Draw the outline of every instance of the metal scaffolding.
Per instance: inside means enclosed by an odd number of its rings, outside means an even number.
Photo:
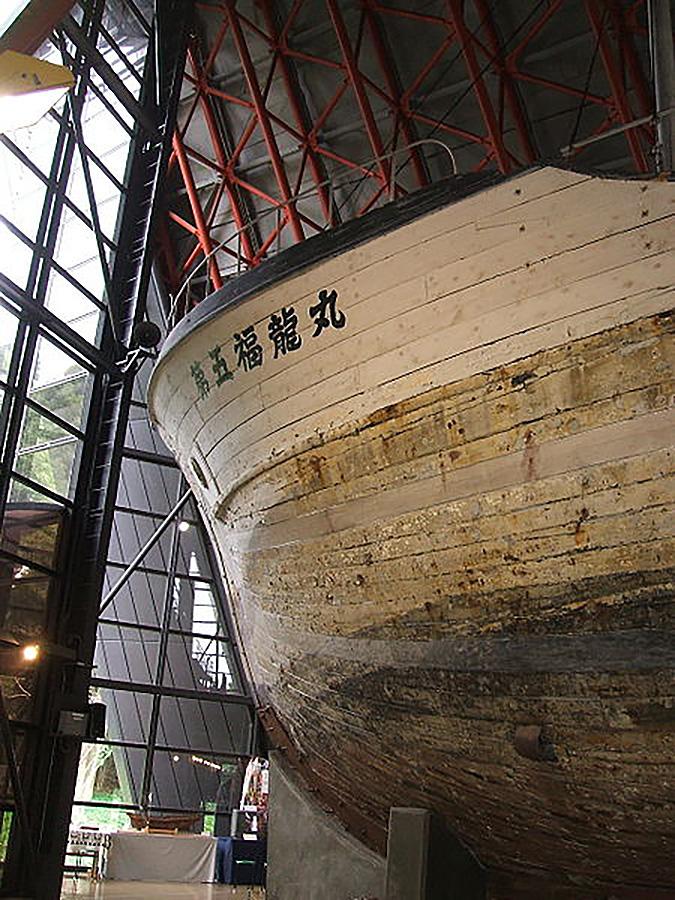
[[[169,165],[176,175],[160,246],[167,286],[174,295],[202,258],[209,257],[206,285],[178,310],[178,316],[231,274],[256,265],[270,253],[336,224],[340,218],[363,214],[384,199],[401,195],[448,173],[419,138],[439,138],[460,155],[464,172],[494,167],[505,174],[543,158],[559,157],[563,146],[573,144],[564,161],[596,162],[586,138],[613,137],[612,154],[637,174],[652,170],[655,133],[646,57],[647,24],[645,0],[547,0],[521,8],[487,0],[447,0],[434,4],[394,5],[368,0],[356,4],[335,2],[240,3],[197,3],[198,16],[188,56],[183,101]],[[336,187],[346,181],[358,185],[358,203],[347,202],[356,188],[344,189],[335,203]],[[237,232],[239,239],[214,252],[227,234]],[[559,111],[560,124],[551,129],[548,107]],[[403,148],[408,152],[394,164],[388,155]]]

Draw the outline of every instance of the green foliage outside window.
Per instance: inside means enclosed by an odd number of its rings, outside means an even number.
[[[34,481],[59,494],[68,496],[72,471],[78,443],[77,439],[54,422],[32,409],[27,409],[24,420],[20,448],[16,464],[17,471]],[[87,376],[74,363],[72,373],[62,381],[31,391],[31,398],[73,425],[80,426],[85,397]],[[33,492],[22,484],[15,484],[11,499],[17,501],[34,499]]]
[[[2,823],[0,827],[0,863],[4,863],[6,858],[7,849],[10,835],[13,816],[13,812],[6,809],[2,811]]]

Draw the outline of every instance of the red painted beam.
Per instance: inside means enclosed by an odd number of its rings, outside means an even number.
[[[385,157],[385,148],[372,109],[351,45],[345,25],[338,4],[335,0],[325,0],[336,35],[348,77],[355,95],[360,112],[364,122],[366,134],[373,152],[373,157]],[[389,183],[390,163],[381,158],[377,164],[382,180],[385,185]]]
[[[165,279],[169,292],[174,297],[180,288],[181,281],[171,241],[169,236],[166,219],[160,221],[157,233],[157,240],[159,251],[160,264],[164,272]]]
[[[285,167],[279,150],[274,131],[259,85],[256,72],[232,0],[227,4],[226,13],[231,31],[254,106],[258,124],[262,132],[269,157],[284,204],[285,214],[291,226],[295,239],[301,242],[304,238],[304,232],[291,192]]]
[[[377,12],[428,24],[446,26],[446,20],[441,17],[422,13],[411,10],[402,9],[391,7],[381,3],[375,3],[374,8]]]
[[[198,237],[204,255],[208,256],[213,250],[213,246],[203,212],[194,180],[181,138],[176,133],[173,138],[173,147],[183,180],[185,185],[194,219]],[[223,282],[215,260],[212,256],[208,264],[208,270],[215,290],[221,289]]]
[[[636,50],[633,38],[633,32],[629,23],[627,14],[615,0],[608,0],[614,28],[619,45],[621,54],[625,59],[630,73],[632,83],[635,88],[640,105],[641,116],[648,115],[652,112],[653,102],[648,79]]]
[[[451,34],[446,37],[415,77],[413,81],[403,93],[401,98],[403,107],[408,111],[410,110],[410,99],[438,63],[441,58],[453,42],[454,36]]]
[[[237,195],[228,173],[229,169],[228,157],[214,112],[207,92],[208,88],[207,73],[200,63],[197,49],[193,44],[188,51],[188,58],[197,80],[200,97],[200,107],[209,135],[210,140],[223,180],[224,187],[227,192],[234,221],[237,230],[241,236],[240,243],[245,260],[249,263],[253,260],[255,254],[246,225],[246,219],[240,207]]]
[[[297,95],[297,79],[294,75],[286,55],[287,45],[277,30],[274,13],[269,0],[262,0],[262,9],[273,46],[278,54],[278,62],[289,104],[297,126],[301,134],[306,156],[326,222],[332,224],[332,212],[330,205],[329,192],[325,183],[326,177],[326,172],[315,150],[315,141],[311,136],[311,127],[308,128],[305,103]],[[297,184],[299,189],[301,181]]]
[[[507,59],[507,64],[512,72],[515,67],[518,60],[525,50],[528,45],[534,40],[560,8],[563,4],[564,0],[553,0],[544,10],[541,16],[536,20],[514,48],[509,53]]]
[[[385,45],[380,29],[380,23],[374,11],[375,4],[373,0],[365,0],[364,5],[365,14],[378,62],[383,74],[390,95],[397,113],[397,123],[400,122],[404,138],[409,148],[419,137],[414,131],[414,126],[409,116],[409,112],[403,105],[399,79],[395,69],[395,65]],[[423,157],[418,148],[414,147],[409,151],[418,186],[424,186],[430,183]]]
[[[524,155],[525,162],[533,163],[538,155],[532,141],[530,125],[516,86],[505,64],[503,51],[491,11],[485,0],[474,0],[478,12],[486,32],[489,46],[493,56],[493,64],[500,77],[506,103],[515,126]]]
[[[585,0],[585,8],[594,33],[598,42],[601,56],[612,94],[613,106],[621,123],[628,124],[636,118],[632,111],[622,76],[610,45],[607,24],[610,12],[601,0]],[[624,133],[637,171],[643,173],[650,170],[636,129],[629,129]]]
[[[507,174],[512,170],[511,160],[504,144],[503,138],[491,100],[484,81],[482,72],[477,59],[471,33],[464,20],[462,4],[461,0],[447,0],[447,4],[451,18],[462,52],[481,114],[485,124],[492,154],[495,158],[502,173]]]
[[[516,71],[513,76],[518,80],[538,85],[547,89],[555,91],[575,98],[590,103],[607,108],[608,104],[607,99],[604,97],[562,84],[543,77],[534,75],[520,71]]]

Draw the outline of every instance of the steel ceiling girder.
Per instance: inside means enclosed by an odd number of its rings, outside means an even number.
[[[411,2],[406,9],[375,0],[362,0],[356,5],[324,0],[323,37],[332,41],[332,52],[317,52],[304,37],[309,0],[293,0],[286,12],[269,0],[197,3],[207,24],[202,37],[203,55],[191,49],[186,84],[193,93],[174,145],[173,166],[178,169],[193,222],[188,222],[180,195],[172,197],[169,233],[183,234],[182,263],[173,266],[186,274],[199,265],[215,289],[223,282],[219,264],[235,261],[237,271],[256,265],[272,250],[339,222],[332,185],[344,175],[363,179],[364,193],[353,214],[362,214],[382,197],[407,191],[399,173],[410,162],[415,186],[429,183],[428,154],[416,142],[434,135],[465,151],[475,172],[491,165],[506,173],[539,159],[538,135],[522,91],[538,90],[577,106],[585,137],[631,123],[650,107],[649,82],[634,41],[645,36],[640,19],[646,1],[584,0],[584,31],[590,71],[586,86],[528,64],[528,52],[549,35],[554,43],[557,22],[570,10],[572,0],[539,0],[510,36],[499,27],[492,0],[442,0],[439,15],[422,12]],[[649,124],[626,130],[624,137],[635,171],[648,172],[653,130]],[[427,29],[426,56],[415,54],[416,74],[402,78],[400,29]],[[348,101],[350,114],[359,116],[351,134],[361,132],[362,155],[354,159],[354,148],[340,139],[340,129],[329,129]],[[441,113],[437,94],[458,89],[438,83],[438,71],[451,71],[454,83],[469,86]],[[315,73],[327,87],[319,104],[313,103],[298,72],[301,65],[308,81]],[[242,76],[239,97],[219,70],[226,58]],[[453,111],[464,98],[475,107],[472,118],[458,118]],[[197,120],[211,147],[192,144],[191,130]],[[270,174],[257,178],[262,161],[249,159],[262,144]],[[212,233],[218,229],[237,238],[221,248]],[[581,117],[586,107],[598,110],[591,127]],[[385,157],[392,149],[407,151],[393,162]],[[398,46],[387,37],[395,22]],[[594,91],[589,88],[595,66]],[[162,252],[168,252],[165,233]],[[211,172],[205,184],[202,172]]]
[[[483,77],[485,67],[480,67],[473,35],[464,17],[465,8],[462,0],[447,0],[448,14],[458,41],[484,123],[489,141],[490,155],[494,157],[500,169],[506,175],[513,169],[513,161],[505,145],[503,134],[499,126],[492,102]]]
[[[410,156],[417,183],[421,187],[430,183],[429,173],[423,157],[417,146],[413,146],[420,140],[414,123],[408,114],[403,101],[403,95],[400,85],[400,78],[396,68],[396,64],[389,48],[384,41],[381,23],[376,13],[374,0],[364,0],[364,9],[366,21],[368,27],[378,63],[386,82],[388,95],[395,104],[395,129],[400,125],[406,144],[410,150]]]
[[[609,84],[611,93],[608,99],[611,104],[611,113],[610,117],[612,124],[627,124],[637,117],[632,110],[621,71],[609,39],[608,30],[605,26],[611,10],[610,3],[606,2],[601,4],[598,0],[585,0],[585,8],[595,36]],[[631,129],[625,132],[635,166],[637,171],[643,173],[649,170],[643,147],[636,130]]]
[[[30,55],[34,54],[75,4],[75,0],[52,0],[48,4],[42,0],[33,0],[17,17],[4,34],[0,35],[0,52],[10,50]]]
[[[303,151],[310,168],[325,220],[330,224],[334,224],[329,192],[327,188],[327,173],[323,162],[317,152],[316,139],[312,135],[312,124],[304,97],[299,89],[298,79],[293,60],[287,52],[288,47],[284,34],[278,29],[276,21],[277,14],[275,5],[269,0],[262,0],[261,4],[267,27],[277,58],[290,108],[302,137]]]
[[[242,253],[248,263],[253,261],[255,253],[248,230],[244,229],[248,218],[240,205],[235,186],[230,177],[228,155],[212,105],[215,94],[209,88],[206,68],[201,65],[194,41],[188,52],[188,59],[198,83],[204,85],[204,90],[198,92],[200,108],[208,130],[220,177],[220,182],[214,193],[215,199],[212,212],[209,218],[211,226],[218,207],[218,203],[223,191],[227,192],[231,210],[236,227],[241,230],[242,237],[241,244]]]
[[[215,290],[222,288],[222,279],[215,261],[211,255],[215,247],[210,236],[200,198],[197,191],[193,173],[190,167],[182,138],[177,132],[173,138],[173,151],[178,163],[195,221],[195,227],[200,246],[205,258],[209,258],[209,273]]]
[[[304,240],[305,234],[294,201],[287,173],[280,153],[270,115],[261,91],[256,70],[245,38],[240,19],[236,12],[233,4],[227,4],[226,13],[234,41],[245,76],[257,118],[257,123],[263,134],[271,164],[284,205],[284,213],[290,224],[296,241]]]

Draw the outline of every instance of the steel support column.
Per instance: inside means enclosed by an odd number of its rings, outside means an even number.
[[[184,68],[187,28],[161,35],[168,52],[164,65],[170,66],[172,101],[163,109],[156,108],[152,51],[146,57],[144,88],[139,101],[134,101],[139,110],[125,179],[127,190],[120,210],[117,251],[111,265],[112,296],[107,297],[119,326],[119,344],[107,327],[102,337],[100,353],[111,362],[109,371],[102,367],[95,371],[78,481],[67,538],[62,547],[63,565],[59,591],[61,598],[54,626],[55,643],[72,649],[75,662],[44,661],[45,684],[40,723],[41,746],[22,775],[25,780],[38,861],[29,878],[22,877],[7,886],[16,893],[42,900],[56,900],[60,897],[64,859],[68,838],[72,801],[77,775],[80,743],[78,739],[63,740],[56,736],[60,709],[86,710],[98,619],[97,610],[104,574],[106,553],[120,472],[120,462],[133,386],[133,381],[111,373],[120,357],[120,346],[129,347],[134,326],[144,314],[145,296],[151,272],[150,234],[157,219],[157,200],[167,162],[175,120],[176,102]],[[97,35],[96,24],[82,33],[80,28],[72,31],[77,53],[87,54]],[[110,76],[109,66],[98,73],[105,79]],[[98,57],[92,57],[93,66],[98,66]],[[104,3],[94,4],[100,13]]]
[[[658,141],[657,152],[657,167],[659,171],[671,172],[675,171],[675,112],[672,107],[675,102],[675,63],[673,58],[672,21],[669,0],[648,0],[650,41],[654,63],[654,86]]]

